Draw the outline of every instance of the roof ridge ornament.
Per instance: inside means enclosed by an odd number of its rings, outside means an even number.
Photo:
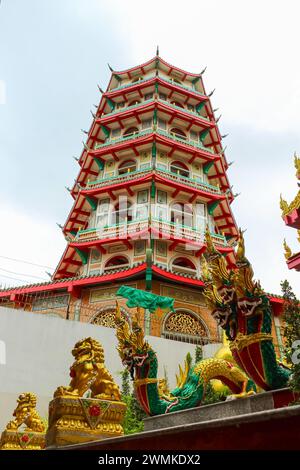
[[[111,67],[109,63],[107,63],[108,67],[111,72],[114,72],[113,68]]]
[[[159,47],[157,44],[156,52],[156,56],[159,56]]]

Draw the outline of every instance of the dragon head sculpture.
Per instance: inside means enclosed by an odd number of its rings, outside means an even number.
[[[116,328],[116,333],[119,344],[117,349],[121,358],[123,365],[127,367],[131,375],[131,378],[134,379],[135,367],[141,367],[148,357],[149,350],[151,349],[149,345],[145,339],[143,330],[139,324],[140,310],[141,309],[137,308],[137,314],[132,316],[132,324],[130,325],[127,319],[122,316],[118,301],[116,304],[116,314],[115,318]]]

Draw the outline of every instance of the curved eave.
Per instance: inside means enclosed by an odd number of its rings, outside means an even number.
[[[187,78],[189,77],[194,79],[195,78],[201,77],[201,74],[188,72],[184,70],[170,64],[160,57],[161,56],[156,55],[148,61],[142,64],[120,71],[113,71],[112,74],[119,75],[119,76],[126,75],[131,79],[131,75],[137,72],[144,74],[146,68],[158,62],[165,66],[169,70],[170,74],[172,71],[176,71],[176,72],[181,74]]]
[[[204,287],[204,283],[200,280],[178,275],[164,270],[162,269],[157,266],[153,265],[152,268],[153,273],[160,279],[165,280],[167,280],[182,284],[182,283],[185,284],[198,287]]]
[[[140,69],[145,68],[155,62],[158,61],[171,70],[174,70],[187,76],[188,77],[196,78],[202,76],[198,73],[191,73],[170,64],[160,57],[160,56],[157,55],[148,61],[140,65],[121,71],[113,71],[118,75],[122,75],[126,74],[131,73]],[[141,72],[142,74],[142,69]]]
[[[125,88],[114,88],[105,92],[102,96],[103,100],[106,97],[113,99],[114,97],[119,96],[125,95],[141,89],[146,88],[153,85],[157,83],[162,86],[180,94],[191,97],[200,102],[205,101],[209,102],[210,101],[209,97],[205,94],[199,91],[191,89],[185,88],[179,84],[174,83],[164,80],[163,77],[157,76],[143,81],[130,84]],[[101,105],[100,112],[102,112],[103,108]]]
[[[109,146],[101,147],[98,149],[90,151],[89,154],[95,157],[108,155],[109,156],[114,152],[120,151],[132,146],[140,146],[153,141],[165,144],[171,148],[177,148],[182,150],[195,157],[200,156],[206,161],[210,161],[221,158],[219,154],[212,152],[210,152],[204,148],[195,147],[186,143],[183,141],[173,140],[172,138],[160,134],[155,132],[151,132],[145,136],[142,136],[127,140],[127,141],[113,143]]]
[[[85,189],[81,191],[80,195],[93,196],[98,195],[102,193],[113,193],[116,191],[126,188],[130,188],[130,186],[134,186],[145,183],[152,179],[156,182],[161,183],[177,190],[180,192],[188,193],[192,193],[193,195],[202,196],[206,202],[211,202],[217,200],[221,200],[225,199],[225,195],[223,194],[216,193],[207,189],[198,188],[195,186],[184,184],[184,182],[174,181],[173,180],[155,173],[155,170],[147,175],[112,185],[109,185],[98,188],[92,189]]]
[[[73,278],[58,280],[54,282],[45,284],[26,286],[19,288],[14,288],[0,292],[0,298],[10,297],[13,295],[19,296],[29,294],[34,294],[34,293],[59,290],[65,290],[70,291],[74,288],[82,288],[99,284],[112,282],[124,279],[131,279],[138,275],[146,270],[146,263],[145,263],[133,268],[119,272],[98,276],[90,276],[79,278]]]
[[[121,121],[137,115],[142,114],[146,112],[152,111],[152,109],[156,109],[172,116],[175,116],[184,121],[198,123],[198,125],[204,129],[209,128],[216,127],[217,125],[215,121],[209,121],[205,119],[200,115],[195,114],[191,114],[185,111],[185,108],[180,109],[176,109],[169,105],[168,102],[163,103],[163,102],[153,99],[153,101],[145,104],[141,101],[140,106],[136,106],[134,109],[128,108],[121,109],[117,112],[101,116],[94,122],[105,125],[109,125],[117,120],[117,121]]]

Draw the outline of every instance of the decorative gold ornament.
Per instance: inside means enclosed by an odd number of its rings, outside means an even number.
[[[251,344],[258,343],[265,341],[272,340],[272,334],[264,333],[257,333],[250,335],[244,335],[240,333],[238,333],[235,340],[231,342],[229,348],[230,346],[231,351],[235,350],[235,349],[239,351],[240,352],[246,347],[250,346]]]
[[[106,368],[104,364],[104,352],[100,343],[96,340],[89,337],[76,343],[72,353],[75,359],[70,369],[70,375],[72,379],[69,386],[65,387],[60,385],[54,393],[54,397],[82,397],[87,391],[91,390],[91,397],[107,400],[119,401],[121,397],[119,388]]]
[[[17,400],[18,405],[17,406],[13,413],[14,419],[9,422],[1,436],[0,447],[1,450],[42,450],[45,446],[45,426],[37,412],[36,405],[37,400],[35,395],[32,393],[22,393]],[[25,425],[25,429],[21,431],[18,429],[23,425]]]
[[[286,240],[287,239],[284,239],[283,246],[285,251],[284,255],[287,260],[292,256],[292,252],[289,246],[287,245]]]
[[[190,313],[178,311],[171,314],[166,321],[164,327],[165,331],[172,333],[176,333],[194,336],[205,337],[207,336],[205,329],[199,320],[195,319]]]
[[[294,154],[294,165],[296,169],[296,176],[299,180],[300,178],[300,157],[297,156],[296,151]]]
[[[60,386],[54,393],[54,398],[49,405],[49,428],[46,435],[47,446],[54,447],[118,436],[123,434],[122,423],[126,409],[126,404],[122,402],[119,388],[105,366],[104,361],[104,352],[100,343],[94,339],[89,337],[76,343],[72,351],[75,361],[70,368],[70,375],[72,379],[69,386]]]
[[[293,201],[289,204],[281,197],[280,201],[280,205],[282,212],[282,216],[285,216],[291,213],[293,210],[298,209],[300,208],[300,189]]]

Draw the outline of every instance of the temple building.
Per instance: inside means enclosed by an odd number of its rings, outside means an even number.
[[[195,343],[221,342],[222,337],[218,327],[208,311],[204,300],[199,258],[205,250],[204,232],[208,225],[214,244],[225,255],[229,267],[235,264],[234,247],[238,237],[238,230],[231,208],[234,198],[227,175],[228,166],[223,145],[223,137],[218,130],[218,120],[203,82],[203,73],[189,73],[167,63],[157,55],[153,59],[141,65],[119,72],[113,71],[106,91],[100,89],[101,97],[79,159],[79,174],[70,192],[73,199],[73,205],[62,229],[67,244],[50,282],[0,290],[1,304],[34,312],[59,315],[63,318],[94,323],[110,327],[114,326],[115,299],[118,288],[124,284],[175,299],[175,311],[167,314],[157,311],[154,318],[148,311],[143,314],[146,334]],[[280,314],[281,299],[271,296],[274,318]],[[129,315],[125,302],[121,302],[123,314]],[[279,343],[274,322],[275,344]]]
[[[290,227],[297,229],[298,236],[298,240],[300,243],[300,189],[297,194],[293,201],[289,204],[281,196],[280,201],[280,205],[282,212],[282,217],[285,224]],[[292,254],[292,251],[284,239],[284,246],[286,262],[289,269],[295,269],[296,271],[300,271],[300,251]],[[294,163],[296,170],[296,176],[297,180],[300,180],[300,159],[295,153],[294,158]]]

